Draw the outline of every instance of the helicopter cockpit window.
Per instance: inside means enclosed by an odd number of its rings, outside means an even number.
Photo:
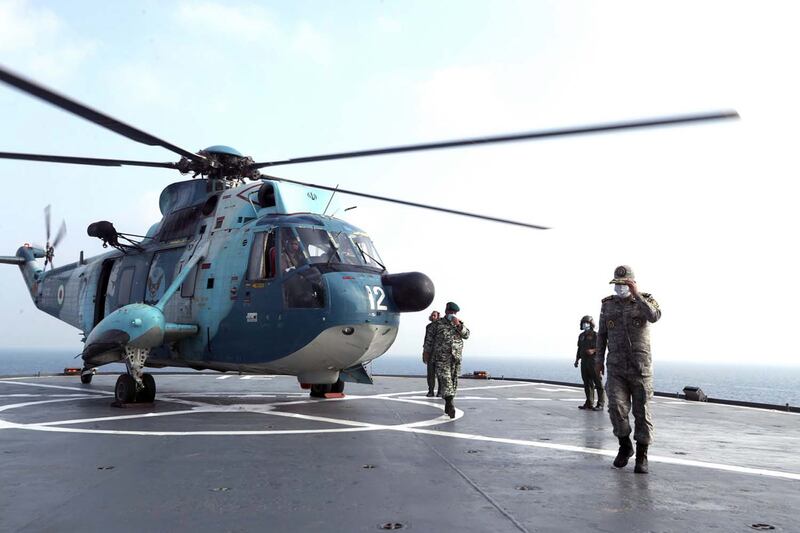
[[[366,234],[353,234],[350,237],[357,248],[359,253],[366,264],[384,270],[385,268],[380,257],[371,240]]]
[[[341,264],[362,265],[367,262],[362,259],[362,255],[347,235],[341,231],[333,233],[317,228],[297,228],[297,232],[300,238],[300,243],[311,264],[330,263]]]
[[[277,257],[277,250],[275,240],[275,230],[267,232],[262,232],[253,234],[253,243],[248,264],[247,276],[247,280],[260,280],[273,278],[277,271],[276,265]]]
[[[307,254],[310,263],[327,263],[331,257],[331,254],[335,254],[336,250],[327,231],[315,228],[297,228],[297,232],[300,238],[302,249]]]
[[[337,251],[337,258],[340,263],[355,265],[360,265],[364,264],[361,255],[357,250],[355,246],[348,236],[348,235],[342,232],[337,232],[332,235],[332,239],[336,243]]]
[[[279,265],[280,272],[288,272],[305,265],[308,261],[304,249],[305,248],[291,228],[280,228],[280,233],[281,251]]]
[[[326,231],[309,228],[296,228],[296,234],[294,229],[288,227],[280,228],[281,254],[280,267],[284,275],[283,291],[285,305],[289,308],[324,308],[325,296],[324,281],[317,265],[327,260],[332,246],[329,236]],[[299,268],[308,264],[310,268]]]

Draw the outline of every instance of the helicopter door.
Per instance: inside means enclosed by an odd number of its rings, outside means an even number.
[[[277,247],[275,241],[275,230],[269,230],[271,231],[255,233],[249,259],[246,280],[250,282],[255,282],[256,284],[274,279],[277,271],[278,253]]]
[[[245,281],[245,293],[243,303],[248,312],[264,313],[265,318],[274,313],[280,313],[282,300],[280,284],[277,282],[278,266],[280,262],[280,253],[277,242],[275,228],[270,230],[253,234]]]
[[[95,306],[94,311],[94,327],[105,317],[106,297],[110,276],[115,261],[113,260],[107,260],[102,263],[101,271],[99,276],[96,295],[94,301]]]

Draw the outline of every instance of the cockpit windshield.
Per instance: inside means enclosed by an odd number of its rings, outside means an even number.
[[[303,251],[307,256],[310,263],[326,263],[330,258],[332,253],[335,253],[335,249],[327,232],[321,229],[300,227],[296,229],[301,242]]]
[[[350,238],[356,246],[359,251],[362,258],[367,265],[377,267],[385,271],[385,268],[381,259],[370,238],[366,234],[360,233],[350,235]]]
[[[373,267],[385,270],[369,237],[364,234],[348,234],[344,232],[331,232],[320,228],[302,227],[297,227],[296,230],[300,246],[298,253],[311,264],[326,264],[353,265]]]

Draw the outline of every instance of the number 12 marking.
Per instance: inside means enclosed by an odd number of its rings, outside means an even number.
[[[369,299],[370,309],[374,311],[376,310],[381,311],[388,310],[387,306],[383,304],[385,293],[382,287],[378,286],[365,286],[366,291]]]

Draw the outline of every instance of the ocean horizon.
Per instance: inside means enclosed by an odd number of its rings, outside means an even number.
[[[727,365],[723,363],[668,361],[655,361],[654,366],[654,384],[656,392],[681,393],[685,386],[699,386],[710,398],[796,406],[800,406],[800,365]],[[466,355],[462,364],[462,372],[487,371],[493,377],[519,378],[581,383],[580,370],[573,366],[574,359],[549,356],[511,357]],[[79,367],[82,363],[77,350],[58,349],[4,348],[0,350],[0,376],[12,376],[60,373],[67,367]],[[371,371],[375,374],[411,375],[424,376],[426,369],[419,355],[385,355],[372,362]],[[102,368],[103,372],[124,372],[123,364],[112,364]],[[177,368],[160,370],[192,371],[188,369]]]

